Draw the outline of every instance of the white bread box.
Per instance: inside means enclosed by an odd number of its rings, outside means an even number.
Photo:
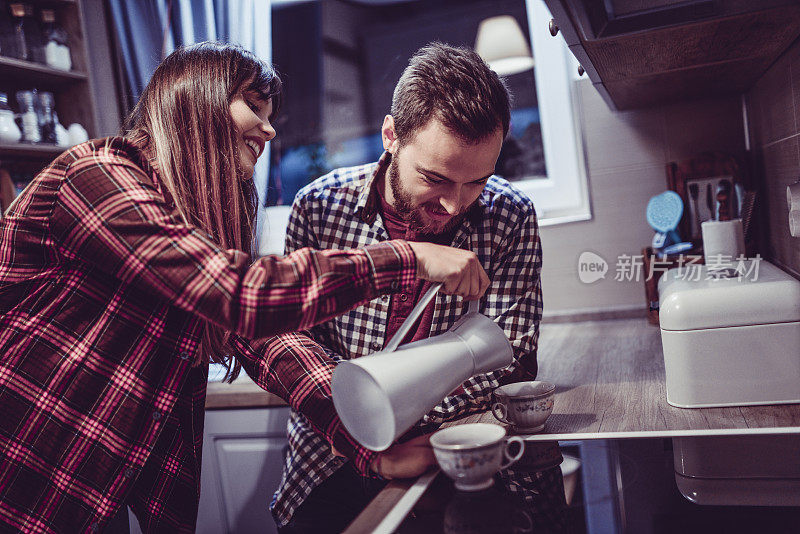
[[[743,261],[743,276],[737,277],[732,269],[727,272],[733,276],[711,276],[715,271],[706,266],[694,265],[668,270],[659,281],[659,316],[665,365],[667,400],[670,405],[683,408],[716,407],[792,403],[800,403],[800,282],[762,258]]]

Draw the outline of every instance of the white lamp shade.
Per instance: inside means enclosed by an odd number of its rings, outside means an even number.
[[[523,72],[534,67],[534,62],[529,45],[518,23],[512,16],[502,15],[484,19],[479,26],[475,46],[476,51],[498,75],[504,76]]]

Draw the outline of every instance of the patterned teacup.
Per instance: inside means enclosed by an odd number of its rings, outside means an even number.
[[[430,440],[436,460],[447,476],[454,480],[456,488],[463,491],[478,491],[492,486],[494,474],[512,464],[521,458],[524,452],[524,441],[516,436],[507,438],[505,428],[499,425],[483,423],[472,423],[454,426],[438,431],[432,435]],[[509,450],[512,443],[519,443],[519,449],[516,454],[510,454]]]
[[[555,385],[549,382],[537,381],[527,381],[504,385],[494,390],[495,402],[492,407],[493,414],[499,421],[513,426],[515,431],[525,433],[534,433],[543,429],[546,420],[553,410]]]

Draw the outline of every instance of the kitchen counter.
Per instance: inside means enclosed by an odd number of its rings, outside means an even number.
[[[243,371],[238,378],[231,384],[219,382],[208,382],[205,409],[231,409],[272,407],[287,406],[287,403],[277,396],[262,389],[249,378]]]
[[[542,433],[525,437],[530,441],[555,440],[614,439],[618,438],[800,433],[800,404],[715,408],[685,409],[670,406],[666,399],[665,373],[659,328],[648,324],[640,319],[628,319],[541,325],[538,379],[556,383],[555,407]],[[464,418],[460,422],[497,422],[489,412]]]
[[[620,320],[551,324],[541,326],[538,379],[556,383],[554,410],[541,433],[525,436],[526,441],[576,440],[768,434],[800,434],[800,404],[718,408],[683,409],[670,406],[666,399],[664,362],[659,328],[648,324],[642,319]],[[404,517],[434,478],[429,473],[415,481],[392,481],[350,526],[346,532],[366,532],[375,530],[386,517]],[[481,422],[498,423],[489,412],[468,416],[450,424]]]
[[[570,440],[648,437],[701,436],[706,435],[800,433],[800,404],[720,408],[683,409],[670,406],[666,400],[664,363],[659,329],[638,318],[632,319],[546,324],[541,326],[538,379],[556,383],[555,406],[543,432],[525,438],[529,440]],[[233,384],[209,382],[206,403],[206,409],[287,406],[282,399],[263,390],[243,373]],[[490,413],[467,416],[458,423],[479,421],[498,423]]]

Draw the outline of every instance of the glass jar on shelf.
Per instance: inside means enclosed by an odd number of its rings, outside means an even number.
[[[19,91],[16,93],[17,101],[21,117],[23,141],[33,143],[37,143],[41,142],[41,133],[39,127],[39,117],[36,110],[36,90],[31,90]]]
[[[12,57],[16,57],[15,34],[15,26],[8,3],[6,0],[0,0],[0,56]]]
[[[21,140],[22,134],[15,121],[15,115],[8,102],[8,97],[6,93],[0,92],[0,143],[17,143]]]
[[[39,26],[34,17],[34,13],[33,6],[28,3],[12,3],[8,5],[14,22],[14,28],[13,41],[15,49],[15,53],[13,57],[23,60],[44,62],[43,48],[41,45],[41,32]]]
[[[51,67],[63,70],[70,70],[72,65],[70,51],[68,44],[68,34],[56,21],[56,14],[54,10],[50,9],[42,9],[41,13],[43,45],[45,63]]]
[[[56,144],[57,140],[56,135],[56,125],[54,108],[55,104],[53,93],[49,92],[38,92],[38,107],[37,105],[39,131],[41,138],[39,142],[49,144]]]

